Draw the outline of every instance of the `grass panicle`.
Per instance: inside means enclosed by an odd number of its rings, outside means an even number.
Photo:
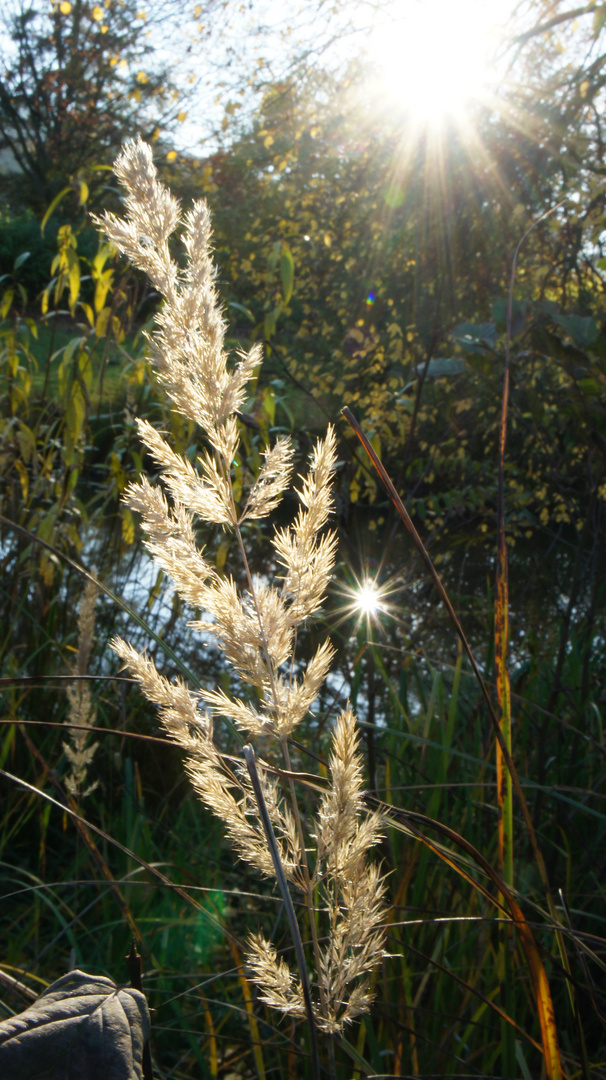
[[[87,580],[81,599],[78,612],[78,645],[74,675],[78,676],[78,681],[66,690],[69,704],[67,723],[72,726],[70,732],[70,741],[62,745],[71,769],[70,773],[65,778],[65,788],[74,799],[82,799],[91,794],[99,784],[97,780],[85,787],[88,769],[95,755],[99,743],[89,743],[89,730],[94,727],[96,720],[96,711],[93,705],[90,687],[86,679],[95,626],[95,605],[98,594],[98,590],[93,582]]]
[[[275,530],[272,540],[276,562],[282,571],[280,587],[251,573],[242,532],[247,521],[267,517],[279,504],[292,478],[293,448],[289,438],[280,438],[264,452],[263,462],[240,505],[235,494],[231,468],[239,452],[238,414],[262,354],[256,345],[230,368],[224,346],[226,326],[219,305],[210,250],[210,218],[205,202],[196,202],[184,219],[185,271],[179,271],[169,252],[169,240],[181,219],[179,204],[158,181],[149,147],[140,141],[127,145],[114,168],[125,190],[126,219],[107,214],[98,220],[111,242],[146,274],[164,298],[150,342],[153,366],[179,413],[200,426],[206,443],[195,464],[173,451],[163,436],[146,420],[138,423],[140,437],[159,468],[162,488],[143,478],[126,489],[127,505],[141,514],[149,553],[170,578],[183,600],[206,614],[191,624],[205,634],[211,629],[233,671],[254,691],[234,698],[221,689],[193,691],[160,675],[152,661],[118,638],[112,646],[159,710],[164,728],[185,750],[187,771],[202,802],[221,820],[238,855],[261,874],[275,879],[276,869],[250,778],[240,762],[225,758],[214,738],[215,719],[227,718],[250,739],[274,745],[292,775],[287,739],[311,710],[328,673],[334,649],[325,640],[300,675],[295,652],[298,627],[321,606],[335,562],[335,533],[326,530],[332,507],[332,479],[337,459],[334,429],[317,442],[298,491],[300,506],[292,525]],[[292,778],[286,796],[259,760],[258,780],[286,880],[305,898],[315,966],[314,1014],[316,1027],[332,1035],[371,1005],[370,977],[386,952],[382,874],[369,859],[381,833],[381,815],[364,810],[361,761],[353,713],[346,708],[335,725],[330,761],[331,787],[321,799],[316,817],[301,812]],[[306,1009],[302,983],[260,932],[249,939],[248,962],[263,1001],[289,1015],[303,1019]],[[217,573],[196,542],[196,520],[232,530],[241,553],[247,586],[243,592],[233,577]]]

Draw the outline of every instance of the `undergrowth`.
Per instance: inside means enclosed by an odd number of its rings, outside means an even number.
[[[5,949],[0,968],[22,985],[5,989],[2,1008],[7,1016],[71,965],[125,979],[124,957],[133,936],[144,959],[144,988],[152,1008],[154,1073],[159,1077],[367,1076],[604,1077],[604,925],[605,741],[599,680],[588,680],[589,663],[603,671],[602,606],[584,600],[591,553],[580,540],[560,623],[515,634],[515,646],[501,670],[488,640],[474,679],[477,627],[470,648],[460,623],[451,631],[444,620],[447,592],[429,600],[423,574],[438,576],[414,529],[414,547],[390,535],[373,571],[367,565],[348,591],[332,593],[326,614],[304,623],[327,591],[332,548],[313,563],[329,503],[304,536],[317,494],[327,497],[334,456],[332,435],[316,449],[293,534],[283,522],[276,538],[251,512],[248,532],[241,510],[274,508],[292,461],[280,438],[263,460],[248,428],[228,419],[248,406],[242,394],[218,420],[219,392],[195,400],[189,371],[163,368],[171,395],[191,398],[185,428],[207,408],[201,465],[191,465],[189,433],[174,454],[149,422],[139,427],[164,475],[162,487],[148,485],[145,472],[128,494],[131,509],[141,510],[158,573],[138,546],[109,553],[100,518],[80,538],[77,569],[47,547],[42,586],[34,553],[39,523],[24,515],[20,534],[4,523],[2,678],[4,682],[0,760],[4,798],[0,826]],[[371,850],[386,876],[384,902],[358,931],[375,938],[357,1006],[338,985],[339,919],[353,921],[360,898],[346,899],[356,872],[381,893],[365,854]],[[196,248],[194,213],[187,220],[194,252],[189,283],[171,294],[159,320],[165,337],[154,358],[175,347],[177,308],[207,258],[207,219],[198,207],[202,240]],[[340,769],[350,768],[349,846],[370,821],[357,866],[339,862],[335,840],[348,799],[334,802]],[[149,266],[162,250],[152,231],[163,226],[156,214],[126,239],[116,219],[106,220],[115,240]],[[169,739],[158,732],[154,711],[110,661],[107,645],[118,636],[135,644],[117,646],[150,697],[159,702]],[[329,628],[335,651],[329,683],[319,671],[295,726],[291,694],[312,678]],[[280,865],[292,888],[305,963],[296,975],[296,929],[285,914],[285,895],[272,883]],[[94,633],[77,609],[86,595],[84,567],[99,581]],[[358,586],[378,582],[377,604],[360,617]],[[220,323],[207,261],[203,317]],[[184,774],[183,749],[199,796],[223,817],[223,826],[201,809]],[[280,859],[272,862],[261,816],[268,802]],[[202,317],[199,340],[178,347],[198,350],[202,378],[210,330]],[[348,703],[357,710],[365,758],[363,784]],[[485,627],[507,614],[498,596],[480,612]],[[511,743],[503,739],[504,685],[510,686]],[[245,755],[238,724],[257,740],[256,756]],[[226,393],[232,375],[221,357],[214,374]],[[509,864],[499,823],[510,813]],[[504,789],[510,764],[523,801]],[[201,528],[183,508],[204,487],[192,510],[207,521]],[[346,958],[353,966],[365,947],[359,938]],[[240,854],[237,862],[226,840],[225,817]],[[179,588],[166,600],[164,575],[173,576]],[[572,614],[585,603],[586,617],[571,628]],[[142,147],[138,148],[138,169],[151,166]],[[319,1036],[319,1062],[314,1060],[314,1028]],[[263,775],[261,801],[253,781]]]

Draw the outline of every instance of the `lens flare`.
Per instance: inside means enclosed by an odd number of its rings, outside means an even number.
[[[374,582],[366,581],[359,588],[356,592],[354,599],[354,603],[356,608],[360,613],[369,617],[376,616],[379,612],[383,610],[380,593]]]
[[[333,588],[333,594],[338,599],[333,612],[336,627],[353,620],[356,632],[364,626],[369,637],[383,636],[394,620],[399,621],[398,607],[401,594],[408,587],[399,576],[386,576],[380,569],[375,572],[368,566],[360,573],[349,567],[349,583]]]

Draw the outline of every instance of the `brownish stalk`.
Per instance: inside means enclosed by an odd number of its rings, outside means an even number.
[[[507,544],[505,522],[505,464],[510,374],[510,354],[513,307],[513,293],[518,253],[524,236],[515,250],[511,268],[506,323],[506,340],[498,447],[497,484],[497,541],[494,626],[496,684],[500,731],[508,752],[512,754],[512,728],[510,682],[507,664],[509,637],[509,600]],[[511,889],[514,883],[513,862],[513,805],[511,772],[505,767],[500,742],[496,742],[496,784],[498,815],[498,871]],[[497,965],[502,1000],[509,1015],[513,1014],[515,1003],[513,987],[511,928],[500,923]],[[502,1055],[502,1071],[504,1076],[512,1075],[516,1068],[515,1041],[512,1028],[502,1022],[501,1029]]]
[[[507,658],[509,639],[509,608],[508,563],[505,520],[505,463],[509,394],[511,341],[513,314],[513,296],[518,256],[524,241],[539,223],[561,206],[561,202],[532,222],[516,246],[511,266],[506,323],[506,338],[499,434],[497,480],[497,543],[495,617],[495,658],[497,699],[500,711],[499,726],[503,740],[497,740],[496,754],[497,790],[499,813],[498,843],[500,872],[509,886],[513,886],[513,826],[512,773],[509,767],[505,771],[502,741],[512,755],[510,682],[507,666]]]
[[[532,931],[517,901],[504,882],[478,850],[463,837],[445,825],[414,812],[405,811],[376,801],[390,822],[419,840],[502,912],[508,914],[519,935],[529,966],[539,1018],[546,1075],[549,1080],[566,1080],[560,1060],[553,1004],[544,965]],[[453,841],[477,863],[498,888],[498,898],[493,897],[483,886],[440,846],[432,841],[411,822],[419,822],[439,831],[444,837]],[[504,1019],[511,1025],[512,1019],[499,1009]]]
[[[554,906],[545,864],[522,787],[511,754],[503,736],[497,715],[475,658],[456,613],[435,567],[414,524],[384,467],[351,411],[346,406],[342,411],[368,455],[385,489],[411,537],[432,579],[440,597],[446,608],[467,656],[487,707],[498,745],[515,789],[524,818],[554,923],[558,921]],[[541,1021],[546,1068],[549,1080],[560,1080],[562,1073],[551,997],[545,973],[537,953],[536,959],[529,958]],[[525,923],[525,932],[520,931],[524,941],[524,932],[530,933]],[[535,966],[540,963],[540,969]]]
[[[309,1029],[312,1065],[312,1075],[315,1080],[320,1080],[320,1071],[317,1035],[310,986],[304,952],[298,924],[273,829],[263,794],[256,766],[255,754],[252,746],[244,746],[244,754],[260,817],[273,863],[277,881],[281,892],[298,962]]]
[[[313,889],[305,844],[305,837],[295,789],[287,738],[281,738],[280,742],[285,765],[288,773],[288,781],[291,806],[295,819],[299,841],[301,868],[306,888],[305,899],[316,966],[321,1009],[327,1015],[326,1003],[320,963],[320,951],[314,912]],[[233,517],[234,528],[246,574],[250,592],[254,605],[263,645],[265,663],[276,709],[278,702],[275,686],[274,674],[262,619],[257,600],[252,576],[237,516],[231,483],[229,486]],[[217,456],[219,466],[225,475],[223,463]]]

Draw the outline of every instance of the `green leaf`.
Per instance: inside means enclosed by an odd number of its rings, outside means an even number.
[[[29,258],[31,254],[28,250],[18,255],[15,260],[13,267],[14,271],[17,271],[25,262]]]
[[[438,378],[446,376],[454,376],[463,373],[467,368],[466,362],[460,358],[438,358],[429,362],[426,372],[426,378]],[[420,378],[425,370],[425,364],[419,364],[415,370]]]
[[[499,335],[495,323],[483,323],[479,324],[467,323],[462,323],[453,330],[452,337],[453,342],[469,352],[485,352],[486,347],[494,351]]]
[[[606,387],[602,386],[595,378],[588,377],[577,380],[577,385],[584,395],[588,397],[599,397],[603,395],[606,389]]]
[[[36,450],[36,437],[34,431],[21,421],[19,423],[19,433],[18,437],[20,450],[23,460],[27,465],[31,461],[35,454]]]
[[[553,321],[565,330],[581,348],[586,348],[593,344],[599,335],[600,331],[595,319],[589,316],[585,317],[574,315],[565,316],[555,313],[552,315]]]
[[[276,329],[277,321],[283,309],[281,303],[275,307],[273,311],[266,314],[264,318],[264,336],[266,341],[269,341],[274,334]]]
[[[282,245],[281,241],[276,241],[273,245],[268,261],[268,268],[270,273],[273,274],[276,269],[280,255]]]
[[[251,310],[238,302],[230,301],[228,305],[230,307],[242,314],[254,325],[255,321],[255,318]]]
[[[525,329],[528,303],[514,299],[512,307],[512,316],[511,333],[512,337],[516,336]],[[492,314],[494,322],[497,324],[497,328],[502,327],[504,332],[506,327],[508,312],[508,299],[503,299],[495,302],[492,307]]]
[[[270,387],[265,387],[263,394],[263,405],[264,411],[271,427],[275,424],[275,419],[276,401],[274,393]]]
[[[44,231],[47,223],[54,211],[65,196],[68,193],[72,190],[71,185],[62,189],[52,201],[44,215],[41,224],[41,234],[44,235]]]

